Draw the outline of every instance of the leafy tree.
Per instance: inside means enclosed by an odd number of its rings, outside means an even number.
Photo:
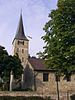
[[[50,14],[49,15],[50,19],[46,24],[44,28],[45,32],[46,32],[45,36],[42,37],[44,41],[46,44],[46,46],[44,48],[44,53],[46,61],[47,65],[48,63],[49,68],[55,69],[59,71],[57,72],[61,72],[65,74],[66,75],[70,75],[75,69],[75,0],[58,0],[57,7],[57,9],[56,10],[52,10]]]
[[[39,57],[37,58],[44,59],[44,55],[43,52],[39,51],[36,55]]]
[[[8,54],[4,47],[0,46],[0,77],[5,83],[9,83],[10,79],[10,72],[12,71],[15,79],[17,79],[21,78],[21,74],[23,73],[23,65],[22,67],[21,62],[18,56],[19,55],[14,56],[8,55]]]
[[[4,47],[0,46],[0,77],[1,77],[4,69],[3,65],[4,67],[3,60],[6,55],[7,57],[8,55],[8,54]]]
[[[5,56],[4,60],[3,58],[4,69],[3,74],[3,78],[7,79],[8,77],[9,79],[10,73],[12,71],[15,79],[16,79],[20,78],[23,71],[23,67],[22,67],[20,59],[19,60],[18,56],[13,56],[9,55],[11,56]]]

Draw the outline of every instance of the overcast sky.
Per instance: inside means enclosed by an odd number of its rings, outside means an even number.
[[[45,31],[44,33],[43,28],[46,22],[49,20],[48,17],[49,14],[52,9],[56,9],[57,1],[58,0],[0,0],[0,45],[4,46],[10,55],[11,53],[12,55],[12,42],[15,36],[19,20],[21,9],[22,9],[23,22],[24,26],[25,35],[27,36],[31,36],[32,38],[33,39],[29,39],[29,53],[31,56],[35,56],[37,52],[42,51],[43,49],[44,43],[42,39],[41,40],[41,36],[45,35]]]

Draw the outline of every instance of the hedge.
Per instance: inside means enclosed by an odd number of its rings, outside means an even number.
[[[51,100],[50,97],[47,97],[46,99],[42,97],[32,96],[28,97],[20,96],[15,97],[11,96],[0,96],[0,100]]]

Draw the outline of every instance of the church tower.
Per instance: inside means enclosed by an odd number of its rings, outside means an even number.
[[[18,26],[16,34],[12,44],[13,44],[13,54],[16,55],[17,53],[21,61],[24,68],[25,68],[26,63],[28,58],[28,49],[29,41],[26,36],[25,36],[23,22],[22,15],[21,13]]]

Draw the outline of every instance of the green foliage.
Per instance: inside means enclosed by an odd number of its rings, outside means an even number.
[[[43,52],[39,51],[36,55],[39,57],[37,58],[44,59],[44,55]]]
[[[66,74],[71,74],[75,69],[75,0],[58,0],[57,9],[52,11],[49,15],[50,19],[46,24],[44,28],[45,32],[46,32],[45,36],[42,37],[44,41],[46,43],[46,47],[45,45],[44,50],[45,58],[47,63],[50,68],[58,70],[58,71],[63,73]]]
[[[1,77],[0,84],[1,82],[4,83],[6,85],[7,84],[8,86],[10,79],[10,72],[12,71],[15,79],[19,79],[20,78],[22,73],[23,73],[23,65],[22,67],[21,62],[18,56],[19,55],[14,56],[8,55],[8,54],[4,47],[0,46],[0,79]]]
[[[4,74],[3,74],[6,78],[6,76],[9,77],[10,75],[11,70],[12,71],[14,76],[14,78],[20,78],[23,71],[23,67],[22,67],[20,59],[19,60],[18,56],[13,56],[9,55],[11,56],[7,56],[3,59],[4,69]]]
[[[26,88],[28,89],[23,89],[20,87],[13,89],[13,91],[25,91],[32,92],[33,90],[34,89]]]
[[[8,54],[4,47],[0,46],[0,75],[2,78],[4,67],[3,60],[7,55],[8,57]]]
[[[14,96],[10,97],[12,96],[2,96],[1,95],[0,100],[51,100],[50,97],[46,97],[46,99],[42,98],[44,97],[36,96],[32,96],[28,97],[20,96],[12,97]]]

